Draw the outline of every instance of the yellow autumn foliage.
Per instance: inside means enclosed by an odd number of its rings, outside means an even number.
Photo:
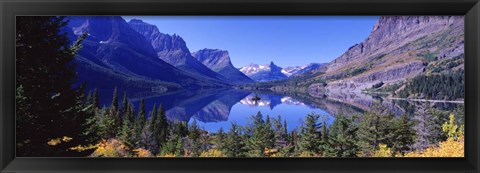
[[[131,149],[122,142],[116,139],[111,139],[107,140],[103,140],[99,143],[96,145],[96,149],[91,155],[91,157],[132,157],[133,155]]]
[[[137,148],[139,149],[135,149],[133,150],[134,154],[134,157],[153,157],[153,154],[148,150],[141,148]]]
[[[176,155],[172,153],[167,153],[165,154],[156,156],[159,157],[176,157]]]
[[[385,144],[379,144],[379,149],[372,154],[372,157],[391,157],[392,155],[392,153],[391,148],[390,148]]]
[[[464,137],[460,136],[458,140],[454,140],[453,138],[446,139],[448,140],[440,143],[438,147],[430,147],[422,151],[411,152],[405,154],[405,157],[464,157]]]
[[[73,138],[66,136],[61,137],[63,138],[59,138],[51,139],[46,143],[51,146],[55,146],[63,142],[68,142],[72,140],[73,140]]]
[[[222,153],[223,152],[217,149],[208,149],[210,150],[205,151],[200,154],[200,157],[226,157],[226,155]]]

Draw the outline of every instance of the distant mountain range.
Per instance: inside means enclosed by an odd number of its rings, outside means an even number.
[[[269,65],[265,65],[251,64],[240,68],[240,71],[252,79],[259,82],[275,81],[280,80],[286,79],[290,77],[299,75],[316,70],[326,65],[326,63],[311,63],[307,65],[303,66],[296,66],[283,68],[278,66],[272,61]]]
[[[247,66],[240,68],[240,71],[252,79],[259,82],[264,82],[269,81],[280,80],[288,78],[285,74],[282,73],[282,68],[274,64],[273,60],[269,65],[265,65],[251,64]]]
[[[326,63],[310,63],[310,64],[303,66],[299,66],[287,67],[282,69],[282,73],[289,77],[292,76],[300,75],[305,73],[314,71],[328,64]]]

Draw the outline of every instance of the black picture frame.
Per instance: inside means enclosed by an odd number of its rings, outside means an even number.
[[[433,172],[479,172],[480,160],[479,126],[480,122],[478,116],[480,112],[479,100],[480,96],[478,92],[480,77],[479,73],[480,59],[480,4],[478,0],[174,0],[70,0],[66,1],[58,0],[0,0],[1,19],[0,28],[1,35],[0,50],[1,54],[0,63],[1,68],[0,73],[1,88],[0,99],[0,172],[136,172]],[[466,94],[465,103],[466,117],[465,158],[360,158],[356,159],[348,158],[307,158],[303,159],[289,158],[108,158],[15,158],[15,19],[16,15],[465,15],[465,54]]]

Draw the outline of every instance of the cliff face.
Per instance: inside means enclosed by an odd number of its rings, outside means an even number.
[[[238,84],[250,83],[254,82],[254,81],[234,67],[231,62],[230,57],[228,51],[215,49],[203,49],[196,52],[192,53],[192,57],[193,56],[204,65],[221,75],[226,79],[230,79],[231,83]]]
[[[375,83],[382,81],[388,84],[409,78],[424,72],[425,66],[432,62],[461,55],[464,49],[464,21],[462,16],[386,16],[379,18],[368,38],[364,41],[351,47],[342,55],[328,64],[326,69],[325,74],[319,74],[314,78],[321,79],[325,79],[329,81],[326,88],[330,90],[346,90],[357,91],[370,87]]]
[[[172,35],[161,33],[156,26],[142,21],[137,19],[130,20],[128,23],[132,29],[139,33],[149,40],[151,45],[159,58],[168,63],[190,74],[190,75],[206,81],[210,81],[222,84],[227,84],[226,79],[221,76],[204,65],[193,57],[190,52],[186,45],[186,43],[183,38],[176,34]]]

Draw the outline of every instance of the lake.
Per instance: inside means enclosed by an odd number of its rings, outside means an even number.
[[[428,102],[416,102],[401,100],[393,100],[378,96],[372,96],[360,93],[329,93],[321,97],[314,97],[304,93],[298,93],[292,94],[255,91],[256,92],[233,89],[210,89],[193,91],[185,90],[157,95],[137,93],[132,94],[135,98],[128,98],[134,105],[137,110],[142,96],[145,100],[145,106],[148,113],[156,103],[157,107],[161,103],[166,111],[167,118],[172,121],[187,121],[192,124],[194,118],[200,126],[210,132],[215,132],[222,128],[226,132],[233,122],[243,126],[250,124],[250,117],[260,111],[264,117],[269,116],[276,119],[280,114],[282,121],[287,121],[287,130],[291,131],[298,128],[302,123],[307,114],[313,113],[321,115],[320,121],[329,124],[333,122],[336,116],[346,116],[359,115],[366,111],[370,110],[372,105],[376,102],[379,102],[397,116],[404,114],[413,114],[417,106],[425,105]],[[462,104],[452,103],[428,103],[432,106],[444,110],[452,110]],[[111,94],[106,95],[109,92],[101,91],[101,104],[108,105],[112,101],[104,98],[111,98]],[[256,101],[253,99],[256,95],[261,99]],[[122,99],[121,91],[119,91],[119,98]]]

